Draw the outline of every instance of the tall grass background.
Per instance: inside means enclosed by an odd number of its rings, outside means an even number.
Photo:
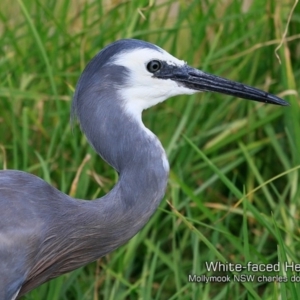
[[[227,0],[152,1],[50,0],[14,1],[2,0],[0,6],[0,163],[1,169],[16,169],[35,174],[64,192],[78,198],[93,199],[107,193],[118,179],[115,171],[98,157],[82,135],[78,126],[72,131],[69,122],[70,103],[78,77],[89,60],[107,44],[121,38],[136,38],[153,42],[193,66],[209,72],[254,86],[278,95],[290,102],[291,107],[278,107],[211,93],[175,97],[143,113],[144,123],[159,137],[167,152],[171,167],[170,178],[166,194],[159,208],[150,221],[139,233],[121,248],[91,264],[46,283],[22,298],[27,300],[44,299],[216,299],[299,299],[300,284],[291,281],[291,276],[300,274],[281,268],[279,272],[208,272],[204,262],[228,262],[245,265],[250,261],[257,264],[300,263],[299,216],[300,194],[299,176],[300,160],[300,118],[299,95],[300,59],[300,9],[298,4],[292,12],[295,1]],[[269,282],[236,282],[233,277],[243,274],[287,277],[287,282],[282,283],[271,278]],[[228,283],[190,283],[187,277],[192,274],[210,276],[219,275],[231,277]],[[275,49],[282,43],[277,53],[281,61],[276,56]]]

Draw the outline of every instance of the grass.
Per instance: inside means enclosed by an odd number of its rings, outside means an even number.
[[[2,0],[0,14],[0,77],[0,168],[17,169],[36,174],[64,192],[80,198],[93,199],[107,193],[117,180],[116,173],[97,156],[81,134],[78,125],[72,132],[69,122],[70,105],[76,81],[87,62],[104,46],[115,40],[128,37],[142,39],[155,43],[194,66],[206,71],[251,85],[278,95],[289,101],[292,105],[285,108],[257,103],[211,93],[177,97],[146,111],[143,118],[146,125],[159,136],[168,154],[171,170],[167,193],[158,210],[141,232],[119,249],[94,263],[44,284],[24,297],[24,300],[47,299],[195,299],[298,299],[300,285],[291,278],[300,274],[283,267],[285,262],[300,263],[299,215],[300,193],[300,137],[299,79],[300,75],[299,39],[300,8],[299,4],[291,15],[287,36],[278,52],[281,65],[273,52],[281,41],[294,1],[240,1],[236,0],[170,1],[83,1],[55,0],[13,1]],[[218,261],[246,265],[248,261],[257,264],[281,264],[280,272],[213,272],[206,269],[205,263]],[[211,276],[230,275],[230,283],[188,283],[188,274]],[[274,280],[238,282],[233,277],[242,274],[287,277],[287,283]]]

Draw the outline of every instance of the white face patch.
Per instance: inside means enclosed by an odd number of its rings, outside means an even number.
[[[148,48],[138,48],[138,49],[122,52],[116,56],[113,63],[127,68],[130,72],[129,78],[127,78],[127,85],[122,87],[118,92],[124,101],[125,109],[131,116],[140,121],[141,121],[141,115],[143,110],[155,105],[173,96],[183,94],[194,94],[196,91],[179,85],[174,81],[170,79],[161,79],[153,77],[153,74],[147,70],[147,64],[153,60],[158,60],[166,62],[170,65],[180,66],[184,66],[185,62],[174,57],[162,49],[156,51]]]

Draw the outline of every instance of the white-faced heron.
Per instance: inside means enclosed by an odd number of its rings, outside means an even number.
[[[100,156],[118,172],[119,180],[112,190],[104,197],[91,201],[75,199],[61,192],[36,176],[24,172],[13,170],[0,170],[0,299],[5,300],[15,299],[51,279],[87,264],[112,251],[129,240],[145,225],[160,203],[164,195],[168,179],[169,165],[165,152],[160,142],[154,134],[144,126],[141,117],[142,111],[172,96],[183,94],[192,94],[199,91],[213,91],[251,100],[280,105],[289,105],[284,100],[258,89],[202,72],[189,66],[183,61],[179,60],[157,46],[140,40],[124,39],[111,44],[98,53],[88,64],[78,82],[72,105],[72,117],[77,117],[88,140]]]

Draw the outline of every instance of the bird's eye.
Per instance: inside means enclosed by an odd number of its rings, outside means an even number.
[[[150,73],[154,73],[159,70],[161,69],[161,62],[158,60],[154,60],[150,61],[147,65],[147,69]]]

